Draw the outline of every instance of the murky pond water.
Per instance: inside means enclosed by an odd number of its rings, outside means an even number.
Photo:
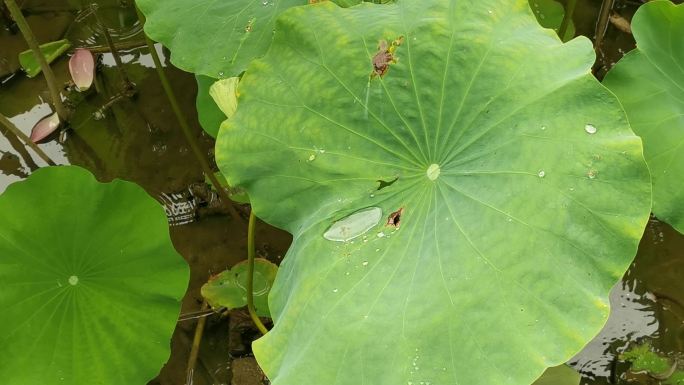
[[[105,42],[101,28],[89,17],[76,17],[84,2],[73,0],[27,0],[22,3],[29,22],[41,43],[68,37],[76,47],[89,47],[100,54],[96,90],[70,97],[68,103],[77,106],[65,141],[61,143],[55,138],[39,146],[58,164],[75,164],[87,168],[103,181],[119,178],[135,182],[159,199],[168,211],[174,245],[191,266],[191,281],[182,306],[182,314],[172,341],[172,357],[152,384],[184,384],[186,367],[201,301],[199,288],[209,277],[246,258],[245,225],[234,221],[211,204],[214,197],[206,187],[201,169],[190,150],[163,91],[130,1],[104,0],[98,2],[100,19],[111,29],[128,77],[135,85],[136,94],[130,97],[121,94],[121,78]],[[637,257],[627,273],[611,294],[612,314],[602,333],[569,363],[583,374],[583,384],[608,384],[625,383],[625,368],[618,364],[617,354],[633,344],[646,341],[663,353],[674,354],[684,351],[684,236],[654,218],[649,223],[642,240]],[[266,382],[251,355],[250,343],[258,334],[245,311],[239,310],[209,316],[194,373],[194,384],[260,384]],[[51,113],[46,101],[49,97],[43,77],[27,78],[18,68],[17,54],[27,48],[23,40],[10,25],[8,15],[0,17],[0,112],[28,135],[37,121]],[[45,163],[10,134],[0,136],[0,193],[9,184],[25,178]],[[195,106],[195,80],[192,75],[176,69],[168,62],[167,52],[158,45],[157,50],[161,56],[180,102],[204,151],[213,159],[213,140],[198,126]],[[632,36],[609,24],[595,70],[598,77],[634,45]],[[261,223],[256,236],[259,255],[278,263],[290,243],[290,235]],[[578,34],[593,36],[601,0],[580,0],[574,16]],[[615,3],[615,10],[628,20],[641,1],[620,0]],[[60,83],[68,83],[67,60],[63,56],[52,65]],[[658,383],[649,378],[631,378],[638,383]]]

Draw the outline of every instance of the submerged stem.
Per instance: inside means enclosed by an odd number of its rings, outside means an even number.
[[[603,42],[608,26],[610,13],[614,4],[614,0],[603,0],[599,14],[595,32],[594,48],[596,55],[596,61],[592,69],[592,74],[600,80],[602,79],[603,75],[598,72],[602,69],[607,68],[603,51]]]
[[[66,121],[68,117],[67,111],[62,102],[58,84],[55,77],[40,48],[35,36],[29,26],[20,9],[14,0],[5,0],[5,3],[12,17],[17,24],[23,36],[39,63],[47,83],[53,105],[61,121]]]
[[[574,12],[576,7],[577,0],[568,0],[565,13],[558,31],[558,34],[561,40],[565,41],[564,38],[571,20],[573,19]]]
[[[194,371],[199,352],[199,349],[204,329],[206,323],[207,317],[203,317],[198,320],[188,361],[186,373],[186,384],[192,384],[193,382]],[[206,300],[204,300],[200,311],[206,311],[208,308],[208,304]]]
[[[102,30],[105,37],[106,42],[113,57],[117,68],[121,77],[124,88],[130,96],[132,96],[133,84],[130,80],[126,72],[123,64],[117,49],[107,26],[103,22],[98,14],[98,4],[92,4],[92,13],[97,23]]]
[[[595,36],[595,48],[597,52],[601,50],[603,42],[607,28],[609,20],[610,12],[613,8],[614,0],[603,0],[598,19],[596,27]]]
[[[44,161],[49,165],[53,166],[57,164],[27,136],[14,125],[8,118],[1,114],[0,115],[0,125],[3,126],[10,132],[20,139],[25,145],[29,147]]]
[[[252,209],[250,212],[248,228],[248,260],[247,295],[247,301],[249,314],[256,326],[262,334],[266,334],[268,330],[261,321],[255,311],[254,305],[253,292],[254,261],[255,253],[255,226],[256,218]]]
[[[164,71],[160,60],[153,43],[149,37],[145,34],[146,43],[154,61],[156,70],[168,99],[185,136],[192,150],[200,164],[206,176],[211,182],[233,218],[237,220],[242,220],[235,208],[232,201],[216,177],[209,164],[208,160],[202,152],[196,139],[192,134],[192,132],[180,107]],[[144,18],[139,9],[136,9],[140,22],[144,25]]]

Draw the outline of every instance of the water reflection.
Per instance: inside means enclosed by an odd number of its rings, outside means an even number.
[[[570,360],[571,365],[578,371],[589,377],[610,377],[613,365],[617,355],[627,349],[630,344],[639,341],[642,337],[657,336],[658,324],[654,308],[655,304],[653,295],[644,290],[636,280],[623,280],[613,287],[610,294],[611,311],[608,321],[598,336],[593,340],[577,355]]]
[[[653,218],[649,222],[641,241],[637,255],[622,281],[615,286],[611,293],[611,313],[606,325],[596,338],[571,360],[570,364],[585,376],[582,384],[591,385],[624,383],[628,366],[618,360],[618,354],[635,345],[644,342],[648,343],[658,351],[668,355],[681,355],[684,351],[684,282],[682,278],[684,271],[684,235],[677,232],[670,226]]]

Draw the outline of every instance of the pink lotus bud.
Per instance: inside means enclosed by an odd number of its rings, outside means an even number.
[[[69,63],[69,70],[72,78],[79,91],[85,91],[91,86],[94,76],[94,58],[92,54],[88,49],[78,48],[71,57]]]
[[[58,128],[60,124],[60,120],[58,115],[56,112],[51,115],[44,118],[37,123],[32,130],[30,138],[35,144],[51,134]]]

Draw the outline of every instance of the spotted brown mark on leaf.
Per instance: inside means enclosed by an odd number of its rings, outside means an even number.
[[[399,228],[401,223],[401,217],[403,213],[404,210],[403,207],[396,210],[398,211],[393,212],[388,216],[387,223],[388,224],[385,225],[394,227]]]
[[[400,36],[390,43],[383,39],[378,42],[378,50],[372,59],[373,70],[370,76],[372,78],[379,76],[381,77],[385,75],[391,64],[396,63],[398,59],[395,55],[396,48],[402,44],[404,37]]]
[[[247,33],[252,32],[254,23],[255,23],[256,19],[257,18],[253,17],[248,21],[248,23],[245,28],[245,32]]]

